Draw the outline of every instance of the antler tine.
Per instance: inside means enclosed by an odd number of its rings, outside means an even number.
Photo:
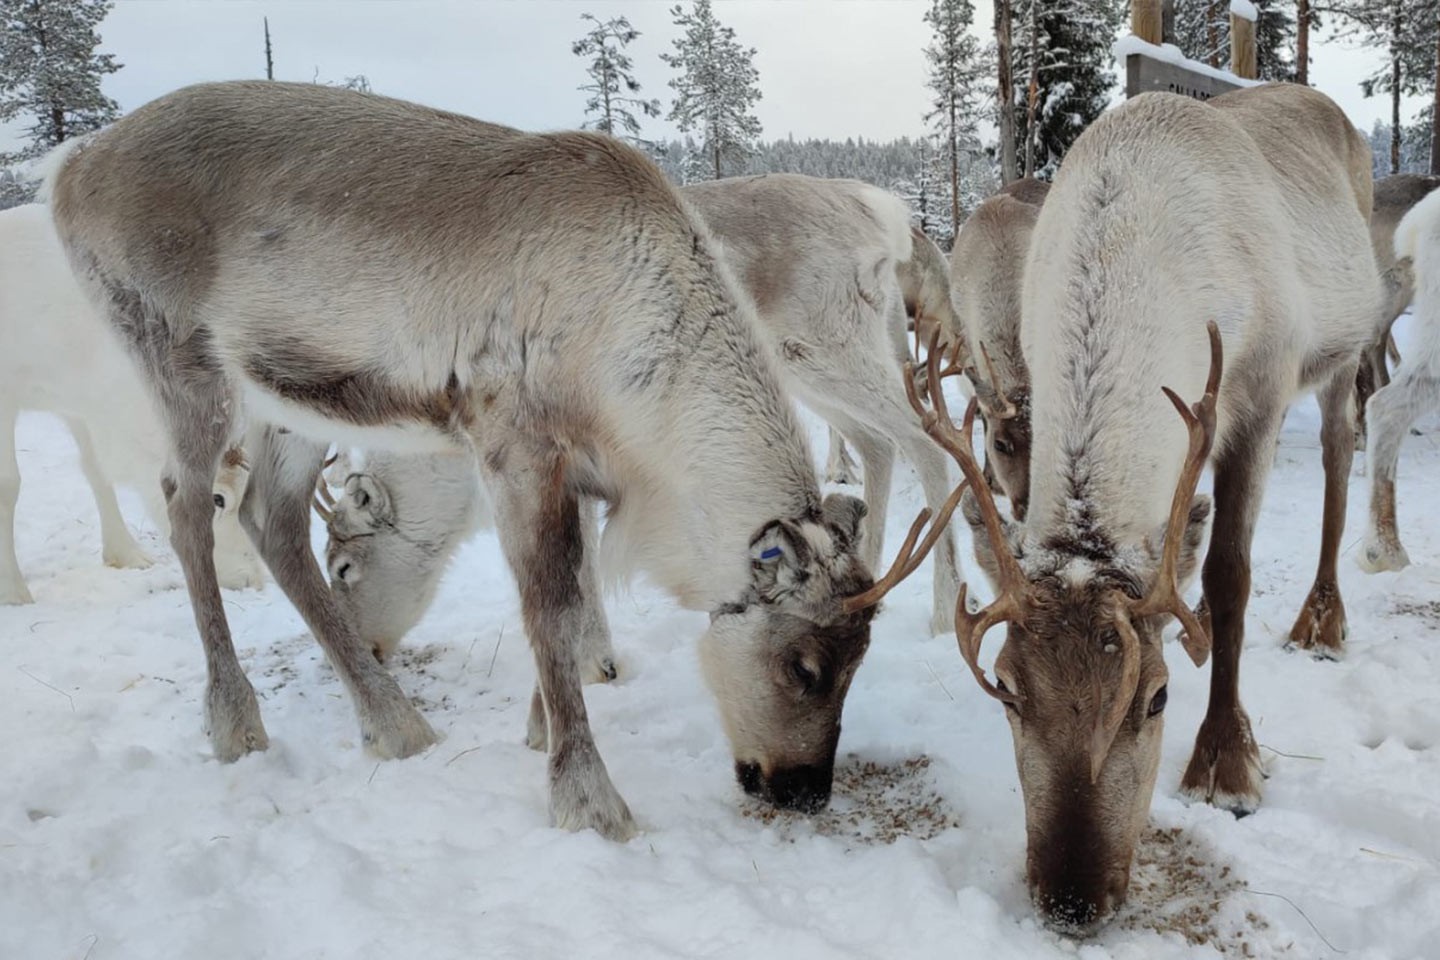
[[[987,417],[1001,420],[1012,419],[1018,415],[1018,411],[1014,404],[1005,393],[985,344],[981,341],[980,349],[986,368],[991,388],[1000,399],[1004,405],[994,410],[986,409]]]
[[[1161,563],[1154,582],[1144,598],[1131,604],[1131,612],[1143,617],[1169,611],[1179,619],[1185,632],[1185,649],[1198,666],[1203,664],[1209,652],[1210,640],[1197,619],[1180,597],[1177,578],[1180,549],[1193,497],[1213,442],[1216,424],[1216,400],[1223,369],[1223,350],[1217,325],[1212,321],[1207,326],[1211,349],[1211,364],[1205,394],[1191,409],[1168,387],[1163,389],[1185,422],[1189,435],[1187,458],[1176,488],[1164,537]]]
[[[312,499],[312,506],[315,511],[328,525],[333,521],[333,510],[325,508],[318,496]]]
[[[917,548],[916,542],[932,515],[928,508],[922,509],[913,523],[890,568],[872,587],[843,601],[842,608],[845,613],[853,613],[877,603],[892,589],[916,570],[943,534],[966,488],[963,483],[955,489],[942,506]]]
[[[956,636],[961,655],[979,684],[988,695],[1003,702],[1017,704],[1024,700],[1018,692],[999,690],[988,678],[977,660],[985,632],[998,624],[1020,618],[1023,612],[1019,601],[1014,594],[1003,593],[993,602],[973,615],[967,609],[968,584],[962,584],[957,598],[956,619]]]

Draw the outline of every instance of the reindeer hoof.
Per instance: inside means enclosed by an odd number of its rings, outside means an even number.
[[[226,681],[211,681],[206,687],[205,728],[216,758],[223,763],[233,762],[248,753],[265,750],[268,746],[268,736],[263,725],[253,688],[244,675]]]
[[[1397,571],[1409,565],[1410,561],[1405,550],[1398,540],[1380,537],[1371,534],[1366,537],[1356,561],[1362,570],[1371,574],[1389,571]]]
[[[146,569],[152,567],[156,561],[151,557],[137,544],[131,543],[105,548],[102,555],[104,563],[108,566],[119,569]]]
[[[0,605],[28,605],[34,602],[33,597],[24,582],[18,579],[10,583],[0,584]]]
[[[1286,648],[1305,650],[1322,659],[1338,660],[1343,656],[1348,627],[1343,603],[1335,586],[1318,584],[1311,591],[1290,633]]]
[[[417,754],[436,743],[438,738],[428,723],[404,695],[391,677],[385,675],[393,688],[393,694],[388,692],[360,710],[361,733],[364,745],[373,754],[382,760],[401,759]]]
[[[1212,723],[1208,717],[1201,727],[1192,756],[1181,782],[1180,794],[1191,802],[1204,802],[1233,813],[1238,819],[1258,810],[1261,801],[1264,773],[1258,749],[1253,739],[1248,718],[1238,707],[1223,723]]]
[[[606,838],[618,842],[625,842],[637,834],[637,827],[627,805],[614,787],[592,742],[572,749],[556,751],[551,756],[550,811],[552,823],[558,828],[573,831],[593,829]]]
[[[619,671],[613,655],[604,655],[587,659],[582,669],[582,684],[593,684],[613,682],[619,677]]]

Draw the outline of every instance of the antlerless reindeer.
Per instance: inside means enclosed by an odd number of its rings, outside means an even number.
[[[867,645],[876,591],[857,547],[864,506],[851,496],[821,497],[809,449],[753,314],[709,234],[655,167],[631,147],[598,133],[528,134],[388,98],[305,84],[234,82],[187,87],[134,111],[64,158],[53,178],[52,212],[76,273],[134,354],[164,412],[174,453],[164,481],[172,528],[208,662],[207,723],[216,756],[228,761],[268,743],[253,691],[236,659],[210,556],[211,481],[227,441],[244,426],[253,473],[240,516],[279,584],[304,617],[352,695],[366,744],[382,757],[408,756],[434,743],[434,734],[341,612],[308,547],[309,506],[328,442],[417,453],[472,449],[494,502],[502,546],[517,581],[548,722],[552,820],[624,839],[635,826],[595,747],[585,710],[574,641],[594,619],[596,597],[581,584],[589,553],[581,501],[602,498],[612,506],[601,551],[620,569],[642,569],[686,606],[712,613],[701,650],[744,785],[778,803],[813,810],[828,799],[843,699]]]

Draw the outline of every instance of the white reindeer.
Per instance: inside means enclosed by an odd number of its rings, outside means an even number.
[[[1398,534],[1395,487],[1396,470],[1400,447],[1411,425],[1422,414],[1440,407],[1440,190],[1429,193],[1406,213],[1394,232],[1394,253],[1397,261],[1413,270],[1416,342],[1390,382],[1371,396],[1365,413],[1369,435],[1370,505],[1367,529],[1358,562],[1367,573],[1401,569],[1411,562]]]
[[[1241,813],[1255,809],[1261,793],[1261,759],[1237,690],[1254,526],[1283,413],[1298,391],[1320,387],[1325,503],[1319,569],[1291,638],[1298,647],[1338,656],[1346,630],[1335,570],[1354,443],[1350,406],[1358,355],[1379,326],[1381,289],[1367,235],[1371,183],[1369,146],[1332,101],[1308,87],[1274,83],[1203,101],[1162,93],[1143,94],[1104,114],[1077,139],[1061,167],[1035,227],[1025,269],[1021,337],[1032,389],[1030,508],[1023,525],[1002,519],[964,439],[958,438],[943,407],[927,416],[929,429],[953,454],[978,498],[964,504],[981,565],[998,588],[996,601],[957,624],[959,648],[984,689],[1006,704],[1026,810],[1027,876],[1034,904],[1048,922],[1067,930],[1089,930],[1125,898],[1135,843],[1145,822],[1158,767],[1167,678],[1159,634],[1171,615],[1182,620],[1184,648],[1198,665],[1214,650],[1209,707],[1180,787],[1186,795]],[[1192,615],[1179,596],[1195,568],[1211,501],[1193,493],[1207,460],[1215,469],[1215,519],[1202,576],[1210,623]],[[977,659],[984,633],[1002,622],[1010,625],[990,682]],[[1179,397],[1201,398],[1192,412]]]
[[[328,442],[413,453],[472,450],[489,493],[535,655],[548,728],[551,818],[558,825],[624,839],[635,825],[594,744],[583,702],[575,643],[596,616],[581,573],[593,553],[583,532],[582,499],[603,499],[611,506],[601,552],[609,570],[642,569],[686,606],[712,613],[700,651],[745,787],[783,805],[813,810],[828,800],[843,700],[868,642],[873,605],[893,578],[875,586],[857,551],[864,505],[850,496],[821,497],[809,448],[753,314],[710,237],[656,167],[630,146],[598,133],[529,134],[389,98],[306,84],[236,82],[190,86],[133,111],[56,164],[50,206],[74,268],[139,361],[169,427],[173,455],[165,476],[173,534],[208,661],[206,712],[213,751],[226,762],[268,743],[253,691],[236,659],[210,560],[210,483],[227,440],[244,426],[253,470],[240,517],[278,583],[299,609],[352,694],[366,745],[383,757],[411,756],[436,737],[343,614],[308,547],[309,508]]]
[[[45,206],[33,203],[0,212],[0,604],[32,603],[14,548],[14,526],[20,479],[13,428],[20,411],[47,411],[62,416],[77,445],[81,466],[99,511],[104,563],[114,567],[144,568],[154,563],[134,539],[123,519],[111,484],[116,482],[136,488],[163,537],[168,534],[168,520],[159,484],[166,453],[165,435],[144,385],[114,334],[77,287]],[[229,588],[260,588],[264,581],[263,569],[239,526],[238,511],[249,471],[238,448],[228,453],[211,491],[215,507],[216,569],[220,585]]]

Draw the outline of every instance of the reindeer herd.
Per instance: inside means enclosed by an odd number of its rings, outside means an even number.
[[[785,808],[814,812],[828,803],[845,696],[865,653],[880,599],[934,552],[932,631],[955,633],[963,660],[1009,718],[1026,812],[1028,888],[1044,920],[1074,934],[1094,929],[1122,902],[1157,776],[1168,678],[1161,633],[1173,618],[1190,660],[1211,663],[1211,699],[1180,787],[1184,794],[1244,815],[1261,802],[1262,766],[1238,688],[1255,524],[1283,415],[1300,393],[1318,391],[1326,494],[1316,576],[1288,638],[1296,648],[1338,658],[1347,636],[1336,570],[1361,398],[1374,468],[1366,569],[1404,566],[1394,507],[1399,440],[1416,416],[1440,404],[1440,192],[1428,177],[1372,182],[1370,149],[1336,105],[1308,87],[1269,84],[1202,101],[1149,93],[1103,114],[1077,141],[1051,185],[1022,179],[980,204],[961,228],[948,262],[890,193],[856,182],[777,174],[673,187],[639,151],[595,132],[526,133],[396,100],[315,85],[236,81],[182,88],[45,160],[44,203],[0,214],[0,426],[0,602],[29,602],[11,534],[19,482],[12,429],[19,409],[50,410],[66,418],[100,509],[106,563],[148,564],[119,517],[111,480],[136,485],[179,556],[206,659],[205,726],[216,758],[230,762],[269,743],[255,694],[235,654],[220,588],[260,585],[259,557],[313,632],[350,694],[366,746],[382,759],[415,755],[437,737],[382,664],[429,607],[451,556],[481,527],[494,527],[516,583],[538,673],[526,740],[547,754],[552,822],[625,841],[637,828],[592,738],[581,686],[617,676],[602,586],[642,571],[685,607],[710,613],[699,654],[745,791]],[[929,505],[877,580],[896,450],[916,468]],[[829,480],[855,482],[852,445],[863,467],[864,499],[823,491],[794,400],[831,425]],[[994,599],[974,609],[948,521],[960,510]],[[1388,380],[1388,328],[1415,292],[1420,344]],[[312,508],[329,530],[323,573],[309,543]],[[988,674],[979,652],[988,630],[1007,627]],[[1203,591],[1193,611],[1181,598],[1198,569]],[[957,427],[945,380],[970,404]],[[1205,466],[1214,469],[1214,498],[1195,493]],[[974,453],[975,422],[984,422],[984,463]],[[364,454],[325,460],[332,444]]]

